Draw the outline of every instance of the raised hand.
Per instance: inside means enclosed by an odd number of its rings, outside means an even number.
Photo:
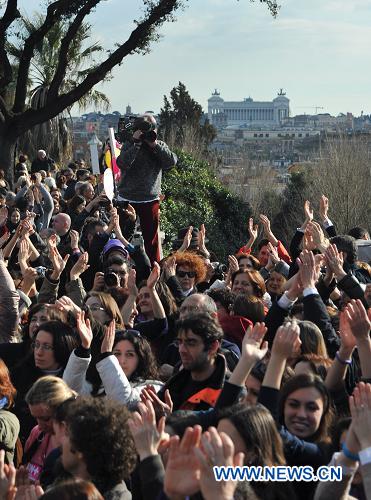
[[[0,227],[1,227],[6,223],[8,216],[8,209],[5,205],[4,207],[0,208]]]
[[[107,327],[106,326],[104,337],[101,346],[101,353],[112,352],[115,338],[115,334],[116,328],[115,320],[112,320]]]
[[[255,226],[254,223],[253,218],[249,218],[248,225],[248,230],[250,237],[253,243],[257,238],[258,234],[258,227],[257,223]]]
[[[135,269],[130,269],[128,273],[128,277],[127,286],[130,296],[131,295],[136,297],[138,294],[138,290],[136,284],[136,273]]]
[[[74,249],[79,249],[79,233],[75,230],[70,230],[70,235],[71,247],[74,251]]]
[[[51,274],[52,279],[58,279],[64,270],[70,255],[68,254],[63,258],[60,254],[57,248],[56,239],[56,235],[52,235],[48,240],[49,252],[49,258],[53,266],[53,271],[52,276]]]
[[[296,357],[300,352],[301,343],[300,336],[300,328],[296,322],[287,322],[277,330],[273,343],[272,350],[272,355],[285,359]]]
[[[187,428],[181,440],[176,436],[171,436],[170,441],[168,459],[165,472],[164,487],[165,494],[169,497],[184,496],[190,496],[194,494],[199,490],[200,468],[199,461],[195,454],[195,448],[199,446],[201,435],[201,426],[196,426],[193,428]]]
[[[238,484],[236,481],[215,481],[213,466],[235,467],[242,467],[244,460],[244,453],[235,454],[235,450],[233,442],[227,434],[222,432],[220,434],[213,426],[201,436],[201,447],[195,449],[196,456],[199,462],[200,470],[200,476],[199,483],[202,496],[205,500],[224,499],[232,499]]]
[[[5,451],[0,449],[0,495],[1,499],[8,500],[14,500],[16,495],[17,489],[15,485],[16,479],[16,470],[13,464],[8,465],[4,463],[5,457]]]
[[[271,270],[275,267],[278,262],[280,262],[280,257],[279,259],[277,248],[275,247],[269,242],[267,246],[268,248],[269,253],[269,257],[268,261],[267,266],[266,265],[267,270]]]
[[[165,279],[169,279],[171,276],[175,276],[176,274],[176,260],[175,256],[170,256],[172,257],[167,258],[165,262],[163,264],[163,271]]]
[[[346,274],[343,268],[344,258],[343,253],[338,251],[336,245],[330,244],[326,250],[325,254],[326,262],[330,269],[336,277],[338,281],[343,278]]]
[[[259,218],[261,223],[262,223],[264,230],[266,236],[269,237],[268,236],[271,232],[270,220],[269,219],[266,215],[260,214],[260,216]]]
[[[133,206],[129,204],[128,204],[127,208],[124,211],[124,212],[128,218],[132,220],[134,222],[136,219],[136,212]]]
[[[90,321],[89,319],[85,319],[85,315],[83,311],[80,310],[77,314],[76,321],[77,319],[77,329],[81,340],[81,344],[83,348],[88,349],[90,348],[92,340],[93,340],[93,333],[91,328]]]
[[[24,270],[27,266],[27,261],[29,257],[30,252],[30,248],[29,241],[25,238],[21,240],[19,244],[18,261],[22,270]]]
[[[61,296],[54,304],[50,305],[50,307],[54,307],[60,311],[63,312],[68,312],[72,314],[73,314],[73,316],[77,317],[77,315],[81,313],[81,308],[77,306],[73,300],[70,297],[66,296]]]
[[[329,244],[329,242],[326,238],[321,227],[317,222],[313,221],[312,221],[308,223],[307,228],[308,232],[312,235],[313,240],[316,247],[317,248],[322,251],[325,251]]]
[[[312,208],[311,207],[310,201],[306,200],[304,204],[304,209],[305,219],[307,223],[312,221],[314,213]]]
[[[314,288],[319,278],[320,269],[316,265],[315,257],[313,253],[309,251],[305,250],[300,254],[300,258],[297,261],[299,268],[300,280],[303,288]]]
[[[229,272],[232,274],[238,271],[239,270],[239,266],[237,258],[233,255],[229,255],[228,258],[229,268]]]
[[[263,340],[267,330],[264,323],[256,323],[253,328],[250,325],[247,329],[242,342],[241,351],[242,357],[255,360],[257,362],[263,359],[268,351],[268,342]]]
[[[352,332],[347,315],[346,315],[345,311],[340,312],[339,333],[341,341],[341,345],[339,353],[341,359],[349,359],[355,347],[356,347],[357,341],[355,337]]]
[[[132,434],[136,448],[141,461],[150,456],[157,455],[160,443],[164,436],[165,422],[165,417],[160,418],[157,426],[156,423],[156,417],[154,408],[150,400],[148,400],[144,403],[138,403],[138,411],[134,412],[128,422],[130,430]]]
[[[71,269],[70,273],[70,277],[71,281],[78,279],[80,275],[84,273],[89,267],[88,262],[89,256],[87,252],[85,252],[80,255],[78,259],[74,265]]]
[[[329,200],[328,199],[325,195],[322,195],[320,201],[320,207],[319,212],[321,219],[323,222],[328,219]]]
[[[361,449],[371,447],[371,384],[362,382],[360,382],[353,392],[353,394],[349,399],[349,405],[352,417],[352,428],[360,444]]]
[[[92,291],[100,291],[104,290],[105,285],[104,280],[104,273],[102,272],[98,272],[95,274]]]
[[[155,289],[156,286],[159,280],[161,271],[159,264],[156,261],[153,266],[152,270],[147,280],[147,287],[152,290]]]
[[[363,340],[369,341],[369,335],[371,328],[371,311],[369,308],[368,314],[361,300],[356,300],[352,299],[347,305],[344,310],[344,312],[347,322],[352,333],[357,340],[357,343]]]
[[[164,395],[165,401],[163,401],[158,397],[154,387],[151,385],[147,385],[141,392],[140,396],[143,403],[149,400],[152,404],[155,410],[156,416],[159,417],[163,416],[167,416],[171,414],[173,409],[173,402],[170,393],[168,389],[166,390]]]
[[[183,252],[187,250],[189,247],[191,243],[192,238],[193,226],[189,226],[189,227],[185,235],[181,246],[178,250],[179,252]]]

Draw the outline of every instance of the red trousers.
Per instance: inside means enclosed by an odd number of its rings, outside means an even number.
[[[160,261],[160,254],[158,230],[159,230],[159,200],[154,200],[156,201],[145,203],[131,203],[140,219],[140,224],[144,241],[145,250],[152,264]]]

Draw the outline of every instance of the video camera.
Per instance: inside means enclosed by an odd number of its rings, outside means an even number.
[[[133,133],[138,130],[142,131],[142,135],[138,142],[145,140],[150,142],[154,142],[157,138],[157,134],[155,130],[156,124],[151,121],[149,116],[138,117],[136,116],[125,116],[119,118],[118,127],[116,135],[116,139],[121,143],[130,142],[137,142],[133,138]]]

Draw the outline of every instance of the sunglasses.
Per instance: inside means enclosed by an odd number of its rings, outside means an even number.
[[[185,271],[177,270],[176,273],[176,275],[182,278],[186,277],[186,276],[190,278],[194,278],[196,275],[197,274],[193,271]]]

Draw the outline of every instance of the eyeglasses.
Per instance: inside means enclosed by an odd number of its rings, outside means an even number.
[[[201,342],[196,339],[182,339],[178,338],[174,340],[174,345],[177,347],[181,347],[179,346],[183,345],[187,348],[190,348],[195,347],[200,344],[200,343]]]
[[[55,349],[49,344],[41,344],[40,342],[36,341],[31,344],[33,349],[35,350],[39,350],[40,349],[47,352],[49,351],[53,351]]]
[[[182,278],[186,277],[186,276],[190,278],[194,278],[196,275],[197,274],[193,271],[185,271],[177,270],[176,273],[176,275]]]
[[[99,304],[91,304],[93,305],[88,305],[86,306],[89,310],[93,312],[98,311],[105,311],[105,307],[104,309],[103,307],[98,305]]]
[[[179,310],[182,314],[183,313],[189,312],[187,313],[193,313],[198,311],[201,309],[197,306],[186,305],[184,306],[182,305]]]

